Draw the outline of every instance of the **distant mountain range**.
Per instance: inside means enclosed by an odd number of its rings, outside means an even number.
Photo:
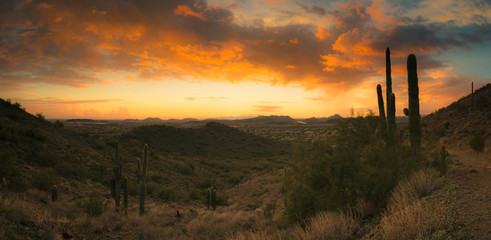
[[[120,121],[129,122],[155,124],[189,123],[197,123],[218,122],[226,124],[262,124],[285,125],[308,124],[334,124],[338,119],[342,119],[341,115],[336,114],[329,117],[315,118],[315,117],[303,119],[303,118],[296,119],[289,116],[277,116],[279,115],[262,116],[247,118],[236,119],[224,118],[220,118],[198,119],[194,118],[174,119],[169,119],[165,120],[158,118],[154,118],[152,117],[141,120],[137,119],[126,119]],[[65,122],[93,122],[108,121],[106,120],[80,119],[69,119]]]

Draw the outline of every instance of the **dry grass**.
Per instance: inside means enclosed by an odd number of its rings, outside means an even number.
[[[332,239],[354,239],[354,235],[356,231],[359,227],[359,223],[357,219],[348,214],[340,213],[323,212],[312,218],[308,220],[307,225],[304,229],[298,227],[296,231],[297,239],[313,240]]]
[[[431,204],[425,200],[419,200],[423,197],[428,195],[441,184],[441,180],[438,176],[436,171],[430,170],[424,170],[416,173],[406,180],[401,181],[394,190],[392,195],[386,212],[380,222],[381,234],[380,239],[429,239],[432,235],[435,228],[438,228],[438,223],[440,218],[445,215],[446,211],[445,206]]]
[[[436,188],[441,185],[441,180],[438,176],[438,172],[433,169],[424,169],[426,170],[421,170],[415,173],[406,180],[401,180],[398,184],[393,191],[390,199],[388,205],[388,211],[391,212],[397,211],[411,205],[419,199],[428,195]]]

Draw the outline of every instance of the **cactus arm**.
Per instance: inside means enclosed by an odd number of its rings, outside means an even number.
[[[382,93],[381,85],[379,84],[378,83],[377,88],[378,104],[379,110],[379,114],[384,126],[386,126],[386,120],[384,107],[384,103]]]

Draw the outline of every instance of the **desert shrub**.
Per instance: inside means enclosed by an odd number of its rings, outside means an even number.
[[[53,123],[53,126],[56,128],[63,128],[64,126],[64,125],[61,121],[57,120]]]
[[[177,161],[174,166],[177,172],[178,172],[185,175],[192,175],[193,171],[193,167],[189,164],[184,162]]]
[[[88,215],[92,217],[95,216],[100,216],[103,212],[107,210],[109,203],[109,202],[101,197],[98,193],[94,192],[90,193],[88,199],[84,200],[81,202],[79,204]]]
[[[276,209],[276,204],[275,202],[271,202],[271,203],[266,204],[266,206],[264,210],[264,216],[267,218],[271,219]]]
[[[200,196],[202,195],[198,189],[194,189],[194,188],[189,192],[188,196],[190,200],[200,200]]]
[[[398,179],[407,176],[414,170],[418,168],[422,162],[419,156],[407,146],[402,145],[400,139],[394,134],[390,134],[384,129],[379,128],[380,119],[376,117],[359,117],[337,122],[335,128],[336,134],[329,139],[322,141],[318,141],[313,144],[305,144],[299,143],[293,157],[293,161],[286,174],[284,179],[287,201],[285,207],[286,218],[293,222],[298,222],[321,211],[330,211],[347,210],[354,207],[362,200],[378,210],[385,206],[389,194],[396,184]]]
[[[46,121],[45,116],[41,113],[38,113],[35,115],[39,120]]]
[[[33,152],[33,157],[31,161],[36,163],[42,166],[51,167],[53,167],[56,163],[60,162],[60,156],[52,150],[48,149],[48,150],[41,151],[37,151]]]
[[[0,185],[2,189],[5,187],[10,190],[19,192],[24,190],[28,187],[18,168],[15,164],[16,154],[12,151],[8,149],[4,149],[0,151]]]
[[[31,180],[31,184],[36,188],[43,191],[50,191],[52,187],[52,186],[56,184],[56,180],[55,175],[52,169],[41,169],[39,170],[33,174],[33,176]]]
[[[474,131],[469,142],[470,147],[475,151],[477,152],[481,152],[484,150],[485,144],[485,132],[484,130]]]
[[[485,97],[481,95],[477,100],[476,102],[477,108],[481,111],[483,111],[488,105],[488,104]]]
[[[170,201],[175,201],[177,197],[177,190],[173,187],[161,187],[157,194],[158,198],[162,200],[167,202]]]
[[[253,211],[258,208],[263,204],[260,203],[249,203],[245,205],[245,206],[248,210]]]
[[[58,174],[64,177],[68,177],[72,178],[76,177],[84,179],[88,176],[89,170],[87,166],[80,162],[69,162],[66,160],[58,160],[55,165],[54,168],[57,174]]]
[[[223,206],[228,204],[228,202],[229,196],[223,191],[217,191],[216,194],[217,205],[221,205]]]
[[[17,141],[17,137],[13,128],[8,126],[1,123],[0,124],[0,139],[6,140],[9,141]]]
[[[32,138],[43,142],[46,141],[46,137],[44,133],[40,130],[36,128],[32,128],[25,131],[25,135]]]
[[[241,182],[241,181],[243,177],[243,175],[239,172],[235,171],[231,173],[228,176],[228,182],[229,182],[235,185]]]

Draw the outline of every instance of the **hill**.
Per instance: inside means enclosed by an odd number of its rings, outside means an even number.
[[[209,122],[204,126],[197,128],[178,128],[164,125],[142,126],[122,135],[120,139],[122,143],[137,140],[141,143],[146,143],[156,150],[167,155],[193,156],[210,157],[222,159],[231,158],[241,159],[254,158],[260,156],[270,157],[274,156],[283,155],[287,152],[288,147],[283,144],[265,139],[216,122]]]
[[[475,148],[478,150],[490,149],[491,143],[490,139],[491,135],[491,84],[487,84],[474,92],[473,97],[471,93],[446,107],[442,108],[435,112],[426,116],[422,120],[422,125],[427,135],[440,140],[441,144],[465,149],[468,148]]]

